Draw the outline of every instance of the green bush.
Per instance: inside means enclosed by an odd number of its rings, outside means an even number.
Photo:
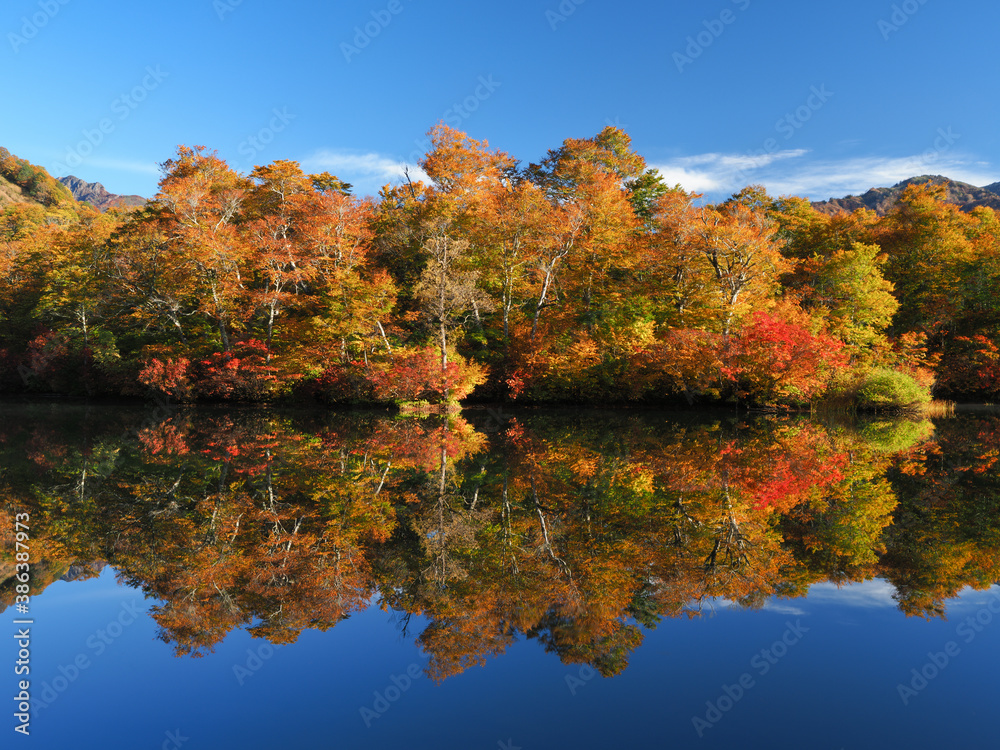
[[[868,410],[898,410],[912,408],[929,403],[932,399],[928,389],[921,386],[908,374],[886,368],[877,368],[866,374],[857,389],[856,402],[859,409]]]

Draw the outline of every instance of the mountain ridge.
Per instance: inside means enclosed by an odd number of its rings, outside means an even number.
[[[70,175],[58,178],[58,181],[67,187],[78,201],[89,203],[99,210],[104,211],[113,207],[123,207],[130,208],[143,206],[147,202],[145,198],[137,195],[122,195],[111,193],[100,182],[87,182],[81,178]]]
[[[851,195],[841,198],[831,198],[824,201],[812,202],[812,206],[818,211],[832,215],[842,211],[850,213],[860,208],[866,208],[874,211],[878,216],[884,216],[898,201],[904,190],[912,184],[924,184],[928,182],[945,185],[947,189],[946,200],[958,206],[964,211],[968,212],[979,206],[987,206],[1000,212],[1000,181],[984,187],[979,187],[940,175],[922,175],[904,180],[890,187],[874,187],[862,195]]]

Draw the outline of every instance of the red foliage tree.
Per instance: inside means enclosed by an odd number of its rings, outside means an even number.
[[[822,392],[836,371],[847,366],[847,357],[843,351],[843,343],[830,337],[812,333],[801,325],[758,310],[734,338],[728,361],[722,368],[723,374],[733,379],[740,391],[761,402],[787,401],[798,402],[807,401]]]
[[[158,357],[148,361],[140,372],[138,378],[141,383],[160,392],[165,395],[182,401],[190,397],[192,390],[189,375],[190,360],[182,357],[177,359],[169,358],[161,361]]]
[[[374,371],[371,377],[376,393],[382,401],[411,401],[424,400],[436,403],[448,400],[457,400],[463,398],[486,379],[481,367],[469,363],[461,357],[452,356],[443,369],[439,353],[436,349],[426,348],[397,354],[385,369]]]
[[[267,347],[263,342],[253,339],[236,345],[233,352],[215,352],[208,358],[197,363],[196,369],[198,377],[195,387],[198,394],[206,398],[247,400],[256,401],[265,399],[273,394],[279,385],[278,370],[269,360]]]

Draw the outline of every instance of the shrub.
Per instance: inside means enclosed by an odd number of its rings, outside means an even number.
[[[869,410],[899,410],[912,408],[929,403],[931,399],[930,390],[920,385],[911,375],[887,368],[876,368],[864,375],[857,389],[855,400],[858,408]]]

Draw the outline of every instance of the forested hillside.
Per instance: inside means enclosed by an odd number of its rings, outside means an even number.
[[[6,148],[0,147],[0,207],[15,203],[38,204],[47,207],[55,207],[62,203],[74,203],[75,201],[69,189],[52,177],[43,169],[13,155]]]
[[[80,204],[71,218],[56,215],[60,194],[50,193],[43,217],[15,205],[4,208],[0,250],[0,379],[4,390],[85,395],[165,395],[179,400],[304,398],[353,403],[451,402],[468,397],[542,402],[741,401],[764,405],[800,405],[825,399],[871,408],[904,408],[941,396],[994,399],[1000,389],[1000,221],[988,206],[963,212],[933,183],[908,185],[883,217],[868,209],[826,215],[801,198],[772,196],[752,185],[718,205],[700,205],[699,196],[666,184],[632,148],[628,134],[610,126],[592,138],[568,140],[529,166],[442,124],[431,131],[432,147],[420,165],[430,180],[385,187],[375,201],[359,199],[333,174],[306,175],[295,161],[277,161],[242,176],[204,147],[182,147],[164,165],[158,195],[143,208],[100,213]]]

